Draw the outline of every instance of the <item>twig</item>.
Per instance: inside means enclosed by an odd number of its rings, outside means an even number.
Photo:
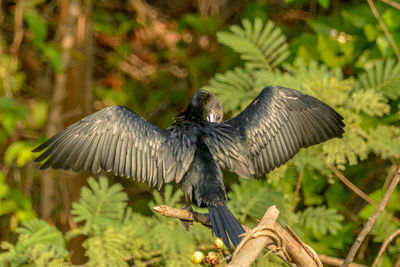
[[[276,222],[279,212],[274,205],[268,209],[263,218],[254,229],[249,229],[245,226],[243,226],[246,230],[242,241],[237,247],[232,257],[231,261],[227,266],[231,267],[236,266],[246,267],[252,264],[263,249],[265,247],[278,256],[291,266],[304,266],[311,267],[315,266],[322,267],[322,264],[314,251],[300,240],[295,234],[285,230]],[[186,210],[177,209],[165,206],[159,206],[152,209],[161,214],[169,217],[173,217],[185,220],[201,222],[206,225],[210,225],[206,214],[196,213]]]
[[[23,7],[24,1],[20,0],[16,1],[14,16],[14,36],[13,41],[10,47],[10,51],[15,55],[17,55],[19,51],[20,46],[23,39],[24,32],[23,25]]]
[[[385,251],[388,245],[399,235],[400,235],[400,229],[398,229],[390,235],[389,238],[384,241],[380,249],[378,254],[373,263],[371,267],[373,267],[377,265],[379,261],[379,260]]]
[[[330,164],[328,164],[329,167],[341,181],[355,193],[362,198],[367,202],[372,205],[375,206],[379,205],[366,194],[355,185],[342,174],[334,165]]]
[[[326,255],[319,255],[320,260],[324,263],[329,264],[327,265],[339,266],[345,261],[342,259],[337,258],[328,256]],[[368,267],[365,265],[353,263],[350,263],[349,267]]]
[[[391,34],[382,20],[379,13],[376,8],[375,5],[372,0],[367,0],[368,3],[372,12],[376,18],[379,24],[383,30],[391,45],[399,61],[400,61],[400,53],[396,43],[395,42]]]
[[[395,8],[400,10],[400,3],[395,2],[390,0],[379,0],[381,1],[389,5],[390,5]]]
[[[301,169],[300,173],[299,173],[296,186],[295,191],[293,195],[292,203],[292,207],[295,208],[295,207],[301,186],[303,175],[304,177],[304,169]]]
[[[396,173],[396,172],[398,168],[398,167],[395,161],[393,159],[392,161],[392,165],[385,180],[383,187],[383,189],[387,189],[388,185],[389,187],[390,182]]]
[[[375,207],[379,206],[378,205],[377,203],[356,186],[341,173],[334,165],[330,164],[327,164],[330,168],[341,181],[354,192],[363,199],[370,204]],[[385,214],[390,218],[398,225],[400,225],[400,221],[399,219],[389,212],[385,210]]]
[[[356,240],[350,250],[350,251],[345,260],[341,266],[343,267],[347,267],[353,260],[362,242],[365,238],[372,228],[379,215],[381,214],[388,202],[393,192],[397,185],[400,180],[400,168],[397,172],[383,198],[379,205],[373,214],[368,220],[366,224],[356,239]]]
[[[178,219],[189,221],[196,221],[209,226],[211,225],[208,219],[206,214],[198,213],[196,212],[183,209],[179,209],[163,205],[159,206],[157,206],[153,208],[153,212],[154,211],[164,216],[169,217],[180,218]]]

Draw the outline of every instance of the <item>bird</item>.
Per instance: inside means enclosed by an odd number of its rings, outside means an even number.
[[[266,86],[246,108],[237,115],[227,120],[223,120],[223,106],[213,93],[202,90],[196,92],[185,110],[177,115],[170,126],[165,129],[154,125],[126,107],[120,106],[111,106],[87,116],[53,136],[32,151],[41,153],[34,161],[39,162],[44,161],[40,169],[50,168],[97,173],[102,170],[149,184],[160,189],[163,184],[174,182],[178,183],[185,195],[187,208],[193,205],[207,208],[209,212],[208,217],[214,234],[221,239],[228,248],[239,244],[244,230],[242,226],[227,207],[227,195],[223,180],[223,170],[229,170],[246,179],[259,178],[290,160],[299,150],[336,137],[343,138],[344,126],[343,117],[331,107],[318,99],[294,89],[278,86]]]

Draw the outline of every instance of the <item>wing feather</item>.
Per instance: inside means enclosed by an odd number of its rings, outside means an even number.
[[[171,134],[171,131],[159,128],[145,120],[125,107],[117,106],[112,106],[86,117],[52,137],[35,149],[34,152],[42,152],[34,161],[45,161],[41,167],[43,169],[50,167],[57,169],[61,169],[77,171],[88,171],[96,173],[102,170],[121,176],[130,177],[139,181],[146,181],[151,185],[161,187],[162,183],[173,181],[180,181],[188,169],[193,159],[196,139],[177,134]]]
[[[344,127],[343,119],[335,110],[319,100],[296,90],[277,86],[270,86],[263,89],[259,95],[242,112],[232,119],[218,124],[210,123],[205,129],[205,142],[222,168],[230,169],[245,178],[257,178],[267,173],[291,159],[300,149],[323,142],[334,137],[343,137]]]

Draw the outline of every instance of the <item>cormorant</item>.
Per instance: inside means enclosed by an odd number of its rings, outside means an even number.
[[[80,120],[49,139],[33,151],[36,152],[45,151],[34,161],[38,162],[47,159],[40,169],[51,168],[78,171],[86,171],[97,173],[102,170],[157,186],[174,181],[180,184],[187,201],[201,207],[207,207],[212,228],[216,236],[222,238],[226,246],[230,247],[228,236],[235,247],[240,241],[239,235],[245,231],[226,206],[227,198],[223,181],[222,169],[228,169],[247,179],[260,177],[288,161],[301,149],[337,137],[342,137],[344,124],[343,119],[334,109],[317,99],[293,89],[276,86],[267,86],[240,114],[224,122],[222,108],[216,96],[202,89],[194,95],[186,110],[178,115],[168,129],[162,129],[152,124],[127,108],[120,106],[113,106],[105,108]]]

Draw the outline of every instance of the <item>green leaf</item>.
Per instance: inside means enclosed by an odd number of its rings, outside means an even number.
[[[373,88],[368,90],[357,90],[353,93],[351,98],[348,103],[348,107],[352,109],[358,113],[362,111],[371,116],[382,116],[390,112],[390,107],[387,102],[386,98],[384,97],[382,93],[376,92]]]
[[[13,245],[3,242],[1,248],[9,250],[0,254],[0,264],[4,264],[7,266],[19,266],[35,262],[35,266],[52,266],[56,262],[62,263],[69,253],[66,250],[65,243],[61,232],[54,227],[42,220],[36,219],[31,220],[23,223],[21,227],[17,228],[16,232],[19,234],[17,243]]]
[[[28,25],[29,30],[32,32],[33,36],[33,41],[37,46],[41,46],[44,43],[48,33],[47,25],[43,18],[35,12],[24,12],[24,17]]]
[[[325,10],[329,8],[330,2],[330,0],[318,0],[318,2]]]
[[[29,120],[29,121],[34,129],[38,129],[42,128],[45,124],[47,120],[48,116],[48,103],[44,101],[35,101],[30,109],[31,113],[30,114],[31,120]]]
[[[384,213],[382,213],[377,219],[373,227],[370,232],[370,234],[374,236],[373,240],[376,242],[382,242],[388,238],[394,231],[398,229],[398,226]],[[376,209],[377,208],[371,205],[366,205],[359,213],[359,215],[362,219],[367,220],[373,214]]]
[[[122,188],[120,184],[116,184],[109,186],[108,181],[106,177],[101,176],[98,183],[93,177],[88,178],[89,187],[83,187],[81,191],[81,197],[79,203],[73,203],[71,212],[74,216],[74,222],[84,222],[83,232],[87,234],[91,231],[96,230],[92,227],[97,227],[120,224],[124,215],[128,197],[126,193],[122,191]]]
[[[338,40],[331,37],[332,36],[326,36],[319,33],[318,38],[317,48],[319,52],[322,59],[328,67],[341,67],[350,62],[353,58],[354,50],[353,42],[347,41],[341,45]]]
[[[389,8],[385,10],[386,11],[382,14],[382,18],[389,31],[393,31],[399,29],[400,27],[400,21],[398,18],[400,17],[400,13],[398,10],[391,8]]]
[[[384,61],[382,60],[377,60],[370,63],[365,66],[366,72],[360,75],[359,81],[357,86],[366,89],[372,89],[377,92],[382,92],[384,96],[389,98],[395,101],[400,95],[400,63],[392,58],[390,58]]]
[[[293,213],[292,209],[290,206],[288,196],[283,194],[283,193],[273,189],[266,180],[240,180],[240,183],[232,185],[231,190],[233,190],[227,194],[230,200],[228,204],[232,212],[239,215],[239,220],[243,223],[254,223],[256,219],[261,219],[268,208],[273,205],[276,205],[279,210],[284,212],[281,213],[278,219],[281,223],[293,225],[298,221],[297,215]]]
[[[3,127],[5,131],[8,135],[12,135],[16,128],[18,122],[20,122],[24,123],[27,118],[29,114],[27,107],[18,103],[13,99],[9,98],[0,98],[0,123]]]
[[[298,88],[299,84],[299,80],[295,77],[289,73],[285,72],[281,72],[280,70],[276,70],[272,72],[267,71],[263,70],[261,70],[254,73],[255,79],[256,79],[254,88],[263,88],[270,85],[277,85],[292,88]],[[248,103],[250,99],[247,99],[246,103]],[[249,94],[249,98],[252,96],[250,95]]]
[[[376,42],[378,47],[380,51],[383,56],[383,57],[387,57],[389,55],[390,47],[391,49],[390,44],[388,40],[385,35],[381,34],[376,38]]]
[[[307,23],[315,33],[320,34],[327,36],[329,36],[330,35],[332,31],[338,31],[338,29],[340,25],[335,17],[322,17],[320,18],[315,18],[309,19],[308,18]]]
[[[24,165],[28,162],[34,159],[34,154],[30,151],[34,148],[33,147],[25,141],[17,141],[9,146],[6,150],[5,154],[4,155],[4,160],[7,164],[11,164],[12,161],[16,159],[17,161],[17,166],[20,167]]]
[[[126,257],[130,256],[130,244],[134,238],[135,234],[131,227],[124,227],[120,229],[115,228],[111,226],[108,227],[98,235],[95,235],[89,238],[83,243],[83,247],[86,248],[85,256],[88,256],[89,260],[87,263],[88,267],[94,266],[105,267],[110,266],[127,267],[129,266],[125,259]]]
[[[46,59],[51,63],[54,69],[57,73],[60,73],[64,71],[64,64],[62,59],[61,52],[59,48],[52,44],[46,44],[46,45],[42,47],[43,54]]]
[[[218,41],[230,47],[235,51],[241,54],[241,58],[246,62],[246,67],[250,69],[264,69],[271,71],[282,63],[289,55],[288,45],[285,37],[282,32],[272,21],[268,21],[265,25],[260,18],[256,18],[252,24],[248,19],[242,20],[242,27],[235,25],[230,27],[230,32],[218,32],[217,37]]]
[[[395,126],[387,125],[378,125],[377,127],[369,130],[369,135],[368,143],[371,147],[374,152],[378,155],[384,159],[392,159],[397,157],[400,153],[400,128]]]
[[[11,98],[0,97],[0,112],[11,112],[15,109],[17,105],[15,99]]]
[[[341,10],[341,13],[346,23],[349,23],[355,27],[359,29],[363,29],[365,25],[369,24],[374,25],[376,25],[376,20],[371,11],[368,5],[364,4],[362,5],[357,5],[353,8],[349,9],[345,9]]]
[[[370,25],[372,24],[368,24],[364,26],[364,33],[367,38],[367,40],[371,42],[371,41],[375,41],[376,37],[378,33],[376,26]]]
[[[183,195],[183,192],[179,190],[173,192],[174,188],[171,184],[167,184],[164,189],[164,193],[162,197],[158,191],[153,191],[153,195],[155,202],[153,205],[151,202],[150,206],[153,207],[157,205],[161,205],[174,206],[180,201]]]
[[[300,222],[306,229],[310,229],[315,239],[320,239],[328,234],[336,235],[338,231],[342,228],[341,222],[343,221],[344,217],[337,213],[336,209],[328,209],[323,206],[318,207],[308,207],[307,209],[300,213]]]
[[[214,18],[210,16],[199,16],[198,14],[188,13],[190,14],[185,14],[179,22],[181,28],[185,28],[190,27],[194,29],[196,33],[203,35],[210,34],[214,34],[218,27],[218,21]]]

